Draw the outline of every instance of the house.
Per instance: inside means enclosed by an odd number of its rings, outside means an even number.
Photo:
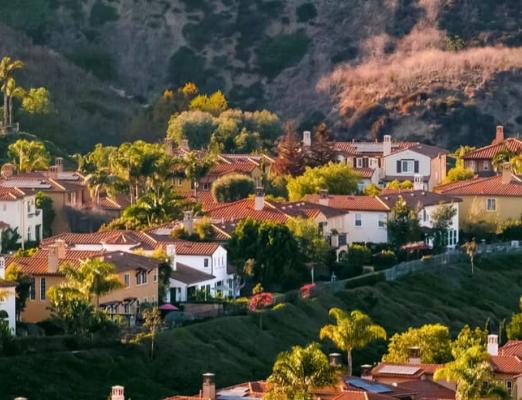
[[[371,182],[375,183],[377,179],[382,185],[394,180],[404,181],[409,180],[413,181],[413,176],[417,174],[422,176],[425,191],[443,182],[446,176],[446,157],[448,153],[445,149],[417,142],[394,142],[390,135],[385,135],[382,142],[376,141],[366,141],[334,142],[337,161],[350,165],[356,171],[363,171],[367,169],[375,170],[379,173],[375,176],[371,175]],[[305,133],[303,142],[308,140]],[[366,172],[366,177],[371,173]]]
[[[228,264],[227,253],[226,249],[218,243],[188,242],[181,242],[167,245],[167,252],[172,270],[170,274],[170,291],[166,301],[175,302],[184,302],[196,298],[198,292],[210,297],[235,297],[239,295],[239,286],[236,281],[233,267]]]
[[[325,192],[320,194],[306,195],[304,200],[309,202],[342,210],[346,213],[346,220],[347,244],[366,242],[383,243],[388,242],[386,223],[388,214],[390,210],[388,206],[377,197],[367,196],[341,195],[330,195]]]
[[[509,163],[505,163],[501,173],[497,175],[486,177],[477,176],[471,179],[447,184],[439,186],[435,189],[436,192],[461,199],[460,207],[460,225],[462,229],[468,229],[470,225],[482,222],[496,226],[508,220],[517,220],[521,218],[522,212],[522,177],[513,174]]]
[[[411,190],[391,190],[385,189],[378,197],[391,210],[400,199],[404,200],[409,208],[415,212],[420,226],[429,229],[433,228],[433,216],[439,206],[443,204],[449,205],[455,210],[455,214],[452,219],[447,231],[447,248],[455,248],[459,241],[459,227],[460,205],[461,199],[455,196],[427,191],[419,188],[422,185],[419,184]]]
[[[40,242],[43,232],[42,220],[43,216],[41,210],[36,207],[36,195],[31,191],[21,189],[17,187],[0,187],[0,218],[1,230],[9,228],[16,231],[20,235],[19,242]]]
[[[100,307],[105,309],[112,315],[121,315],[135,319],[140,310],[140,304],[157,302],[160,295],[158,287],[158,261],[147,257],[121,251],[106,252],[102,251],[74,250],[67,248],[65,242],[60,240],[46,249],[40,249],[30,257],[21,257],[11,256],[6,258],[6,265],[16,264],[25,273],[31,276],[33,280],[28,301],[20,319],[25,322],[37,322],[50,317],[48,290],[64,283],[65,279],[59,268],[64,264],[78,266],[83,259],[98,258],[113,265],[124,288],[115,290],[100,298]]]
[[[498,335],[488,335],[487,351],[490,356],[490,363],[495,376],[499,380],[504,384],[511,398],[518,399],[522,394],[522,341],[516,340],[510,340],[503,346],[499,348],[498,341]]]
[[[497,154],[506,151],[518,155],[522,154],[522,140],[513,137],[509,138],[505,138],[504,130],[504,126],[497,126],[495,137],[490,145],[479,148],[467,153],[463,157],[464,167],[472,170],[476,174],[482,177],[487,176],[491,176],[495,174],[495,167],[493,162]]]
[[[6,321],[9,329],[14,336],[16,333],[16,291],[17,283],[5,280],[6,265],[6,261],[4,257],[0,257],[0,320]]]
[[[76,172],[63,171],[63,158],[57,158],[54,165],[50,167],[47,171],[39,171],[14,174],[14,165],[5,163],[2,167],[2,176],[0,180],[0,187],[7,188],[18,188],[29,194],[34,194],[42,192],[53,200],[53,208],[56,214],[51,227],[53,232],[57,233],[80,229],[91,230],[89,218],[84,213],[90,206],[90,195],[83,176]]]

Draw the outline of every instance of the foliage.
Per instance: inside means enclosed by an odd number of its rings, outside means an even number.
[[[349,245],[346,262],[352,267],[360,268],[362,270],[363,265],[371,265],[372,257],[370,249],[363,245],[355,244]]]
[[[493,157],[492,162],[493,168],[494,168],[496,172],[501,172],[503,168],[501,168],[504,163],[510,163],[511,159],[516,156],[516,153],[510,151],[506,149],[501,151],[500,151]]]
[[[398,263],[398,259],[396,255],[393,251],[389,250],[383,250],[373,256],[373,263],[377,271],[385,269],[393,266]]]
[[[507,335],[508,339],[511,340],[522,340],[522,313],[516,313],[518,314],[513,314],[513,315],[510,321],[506,327]]]
[[[474,174],[473,170],[466,168],[463,166],[456,166],[454,167],[449,170],[445,179],[445,183],[448,183],[460,181],[471,179],[474,175]]]
[[[12,281],[17,283],[16,292],[16,298],[15,303],[17,316],[20,316],[23,311],[24,311],[29,294],[32,281],[31,276],[23,272],[23,271],[19,266],[14,263],[8,266],[5,272],[5,279]]]
[[[501,237],[505,240],[522,240],[522,220],[518,219],[516,220],[507,220],[500,224],[499,229]]]
[[[52,108],[49,91],[45,88],[41,87],[39,88],[33,88],[29,89],[25,95],[22,100],[22,109],[26,112],[30,114],[46,114],[50,112]]]
[[[43,230],[43,234],[44,238],[52,235],[52,224],[56,215],[53,206],[53,200],[42,192],[37,192],[36,197],[35,204],[37,209],[41,209],[43,214],[42,216]]]
[[[389,242],[398,247],[406,243],[417,241],[421,236],[419,222],[415,212],[409,208],[406,202],[403,198],[399,198],[393,208],[392,208],[390,217],[388,220],[387,225],[389,238]]]
[[[227,100],[221,91],[217,91],[210,95],[210,96],[202,94],[197,96],[191,100],[189,108],[192,110],[198,110],[209,113],[216,117],[218,116],[228,108],[228,104]]]
[[[18,227],[14,228],[9,228],[2,230],[1,235],[2,252],[7,252],[17,250],[18,246],[18,241],[22,238],[18,232]]]
[[[2,9],[2,13],[0,15],[1,22],[12,27],[12,28],[24,31],[35,40],[40,39],[41,32],[50,18],[50,6],[48,0],[19,0],[15,2],[8,0],[0,0],[0,9]]]
[[[93,26],[100,26],[105,24],[105,23],[118,20],[119,16],[117,10],[112,6],[104,4],[101,0],[97,0],[94,4],[91,9],[90,18],[90,24]]]
[[[275,173],[280,176],[287,175],[294,177],[300,175],[304,172],[305,163],[303,150],[301,141],[299,139],[295,129],[295,125],[291,123],[287,123],[284,127],[285,131],[284,135],[280,139],[277,146],[277,156],[275,160],[273,168]]]
[[[102,81],[108,81],[116,77],[116,66],[112,54],[103,49],[92,46],[85,46],[83,47],[75,47],[71,52],[66,54],[67,59],[81,68],[93,74],[94,76]]]
[[[380,187],[373,183],[371,183],[365,187],[363,193],[364,195],[371,196],[378,196],[380,193],[382,189]]]
[[[24,139],[19,139],[8,147],[9,151],[9,155],[14,164],[16,165],[19,172],[29,172],[37,170],[45,170],[49,167],[50,156],[43,142],[37,141],[31,141]]]
[[[331,258],[331,250],[330,246],[326,241],[323,235],[319,232],[319,228],[316,223],[309,219],[295,218],[296,219],[291,219],[286,223],[299,245],[300,251],[305,257],[307,261],[327,265]]]
[[[387,189],[398,190],[404,190],[413,189],[413,183],[409,180],[400,181],[396,179],[387,184],[386,187]]]
[[[202,148],[208,145],[213,131],[216,127],[215,121],[211,113],[198,110],[192,111],[185,111],[179,114],[172,115],[169,121],[167,132],[167,137],[174,139],[179,145],[183,139],[187,139],[189,142],[191,147],[198,149]]]
[[[246,198],[255,192],[255,184],[253,179],[248,176],[240,174],[230,174],[221,177],[213,182],[211,190],[214,200],[219,203],[230,202]]]
[[[486,348],[488,331],[484,330],[479,327],[474,327],[476,328],[472,330],[467,323],[461,330],[455,340],[451,342],[450,346],[451,348],[451,353],[454,360],[458,359],[469,349],[476,346],[481,347],[485,352]]]
[[[323,122],[316,127],[313,134],[312,145],[305,156],[307,165],[313,167],[323,166],[328,163],[335,161],[335,156],[334,143],[329,134],[327,125]]]
[[[417,328],[409,328],[406,332],[394,334],[391,338],[388,347],[388,351],[383,358],[383,361],[395,363],[408,363],[409,355],[409,349],[412,347],[420,347],[421,363],[443,363],[448,362],[451,358],[450,339],[448,327],[440,324],[427,324]]]
[[[300,22],[307,22],[314,19],[318,14],[317,15],[317,10],[314,4],[310,2],[311,3],[304,3],[297,7],[296,10],[297,21]]]
[[[433,248],[435,252],[442,252],[446,247],[448,243],[448,230],[451,226],[453,219],[457,213],[457,210],[453,203],[448,204],[440,204],[433,212],[431,216],[433,222],[432,225],[432,229],[431,233],[433,238]]]
[[[303,175],[293,178],[289,178],[287,186],[290,201],[296,201],[301,199],[307,194],[319,193],[322,189],[327,189],[329,194],[352,194],[356,192],[359,178],[348,165],[337,163],[329,163],[323,166],[313,168],[307,167]]]
[[[291,34],[281,34],[275,37],[269,38],[262,42],[257,50],[258,63],[261,69],[261,73],[269,78],[273,78],[279,74],[283,70],[300,62],[307,51],[310,40],[304,32],[296,32]]]
[[[462,245],[462,248],[468,257],[470,261],[472,276],[474,273],[475,261],[475,257],[477,249],[477,245],[475,240],[473,237],[473,239],[467,242]]]
[[[266,221],[266,222],[255,221],[251,219],[245,219],[238,224],[227,244],[228,254],[231,263],[239,267],[239,274],[245,278],[251,279],[255,282],[260,282],[265,288],[278,287],[285,289],[298,287],[303,280],[306,274],[298,244],[287,226]],[[246,260],[253,260],[252,270],[245,269]]]
[[[151,307],[144,310],[143,313],[144,325],[148,330],[151,337],[151,345],[150,358],[154,360],[154,355],[156,336],[158,332],[161,327],[162,322],[161,315],[160,311],[158,307]]]
[[[350,377],[352,374],[352,351],[367,346],[370,342],[381,339],[385,340],[387,335],[385,330],[381,326],[374,323],[369,316],[357,310],[350,313],[338,308],[333,308],[329,310],[329,316],[335,318],[336,325],[329,324],[322,327],[319,335],[321,339],[329,338],[340,350],[347,352],[348,369],[347,373]]]
[[[311,388],[319,388],[333,384],[335,381],[335,373],[333,369],[329,364],[327,356],[321,350],[319,344],[312,343],[305,347],[295,346],[289,351],[281,353],[278,355],[268,382],[270,388],[266,399],[275,400],[291,400],[295,399],[310,400],[313,398]]]
[[[466,400],[485,398],[509,399],[510,397],[506,391],[505,387],[500,385],[496,380],[489,364],[489,357],[482,346],[475,346],[468,349],[464,352],[454,361],[448,363],[434,373],[434,380],[445,380],[457,384],[457,395],[459,399]]]

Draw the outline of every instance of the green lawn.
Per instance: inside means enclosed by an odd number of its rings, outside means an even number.
[[[156,400],[170,394],[197,392],[200,384],[200,374],[208,371],[215,372],[218,386],[224,386],[250,379],[263,378],[268,374],[276,354],[294,344],[303,344],[315,339],[321,326],[327,321],[327,311],[332,305],[350,309],[360,309],[368,313],[390,333],[429,322],[440,322],[448,324],[454,333],[465,323],[483,326],[488,319],[495,325],[516,310],[522,281],[522,260],[516,257],[503,256],[480,262],[475,276],[471,278],[468,265],[462,264],[445,268],[435,272],[423,272],[396,282],[382,282],[373,287],[363,287],[283,306],[266,314],[263,319],[263,330],[259,329],[257,316],[227,317],[193,325],[162,334],[159,340],[157,357],[153,362],[149,361],[144,350],[136,346],[85,351],[73,354],[69,352],[37,354],[0,358],[0,399],[12,398],[16,395],[24,395],[33,400],[71,399],[84,400],[105,399],[112,384],[125,384],[127,396],[135,400]],[[385,348],[385,343],[378,343],[355,354],[355,366],[378,360]],[[324,351],[332,350],[327,343]]]

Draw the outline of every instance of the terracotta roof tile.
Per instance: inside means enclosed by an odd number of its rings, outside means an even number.
[[[466,154],[463,159],[467,160],[478,159],[490,159],[494,158],[496,154],[502,151],[507,150],[511,152],[518,153],[522,153],[522,140],[515,138],[508,138],[500,143],[493,144],[477,149]]]
[[[417,143],[415,144],[411,144],[402,148],[400,148],[392,152],[391,154],[395,154],[406,150],[410,150],[426,156],[432,158],[434,158],[441,154],[448,154],[447,150],[442,148],[421,143]]]
[[[377,196],[377,197],[391,209],[397,202],[400,198],[404,199],[409,207],[414,210],[419,210],[427,206],[451,203],[462,201],[455,197],[443,194],[428,191],[418,190],[387,190]]]
[[[389,208],[384,204],[378,198],[370,196],[335,195],[328,195],[328,206],[330,207],[347,210],[362,211],[373,211],[388,212]],[[314,203],[319,203],[321,195],[317,194],[306,195],[304,200]]]
[[[271,206],[269,202],[265,200],[265,207],[261,210],[256,210],[254,206],[254,199],[244,199],[235,202],[225,203],[208,211],[208,216],[214,221],[218,223],[220,222],[240,220],[250,218],[261,221],[271,221],[280,223],[284,223],[288,218],[288,216]]]
[[[397,384],[397,388],[409,391],[415,393],[415,399],[431,399],[435,400],[440,399],[445,399],[450,400],[455,399],[455,391],[429,380],[412,380],[410,381],[401,382]]]
[[[462,195],[484,195],[507,196],[522,196],[522,178],[512,174],[511,182],[506,184],[502,183],[502,176],[500,175],[489,177],[476,177],[469,180],[451,183],[436,187],[435,190],[440,193],[459,196]]]
[[[216,277],[181,263],[176,263],[176,270],[171,271],[170,276],[171,278],[184,283],[188,285],[193,284],[204,281],[210,280]]]
[[[506,355],[500,355],[496,356],[490,356],[490,363],[492,364],[493,368],[496,372],[510,374],[522,374],[522,362],[520,358],[516,356]]]
[[[353,168],[354,173],[355,173],[364,179],[369,179],[374,175],[375,171],[375,169],[371,168]]]
[[[522,340],[509,340],[506,344],[499,349],[499,355],[506,355],[517,356],[521,358],[522,360]]]

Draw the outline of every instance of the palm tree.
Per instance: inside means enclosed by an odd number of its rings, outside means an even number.
[[[19,172],[29,172],[41,169],[47,169],[49,164],[50,156],[42,142],[38,141],[31,141],[23,139],[20,139],[8,146],[10,157],[17,166]]]
[[[99,204],[100,197],[100,193],[104,191],[108,192],[112,190],[116,184],[118,180],[116,176],[108,174],[107,171],[99,170],[90,174],[85,177],[85,182],[89,188],[91,192],[91,196],[94,197],[96,204]]]
[[[505,388],[495,381],[489,362],[489,356],[481,346],[473,346],[467,350],[456,360],[446,364],[435,372],[434,376],[434,380],[445,380],[457,384],[456,400],[471,400],[487,398],[494,398],[502,400],[510,398]]]
[[[335,373],[333,369],[329,364],[327,356],[321,350],[318,343],[311,343],[307,347],[295,346],[289,351],[278,354],[272,373],[268,379],[270,390],[268,394],[268,398],[278,399],[282,398],[291,399],[312,399],[312,389],[327,386],[335,383]]]
[[[336,325],[330,324],[321,328],[320,337],[322,340],[326,338],[330,339],[337,347],[347,353],[348,371],[350,377],[352,373],[352,350],[365,347],[369,342],[380,339],[385,340],[387,335],[385,330],[380,325],[374,324],[369,316],[357,310],[348,313],[338,308],[333,308],[329,310],[329,316],[336,318]]]
[[[19,60],[12,60],[11,57],[5,56],[0,61],[0,89],[3,93],[4,97],[3,110],[3,124],[6,128],[10,123],[10,114],[9,110],[10,98],[10,92],[7,86],[12,85],[11,80],[13,76],[15,70],[24,68],[24,63]]]
[[[210,158],[199,158],[197,152],[192,151],[186,155],[185,160],[185,175],[191,182],[193,187],[194,193],[194,197],[197,202],[197,193],[198,183],[199,179],[205,175],[213,164],[213,160]]]
[[[104,295],[112,291],[124,287],[116,273],[113,265],[98,258],[80,260],[80,266],[77,267],[66,264],[61,267],[61,271],[66,277],[68,286],[77,290],[90,300],[94,296],[94,302],[97,309],[99,306],[99,298]]]
[[[8,126],[12,125],[13,121],[13,98],[23,98],[26,94],[26,90],[21,87],[16,85],[15,78],[9,77],[6,82],[7,106],[8,119],[7,122]]]

